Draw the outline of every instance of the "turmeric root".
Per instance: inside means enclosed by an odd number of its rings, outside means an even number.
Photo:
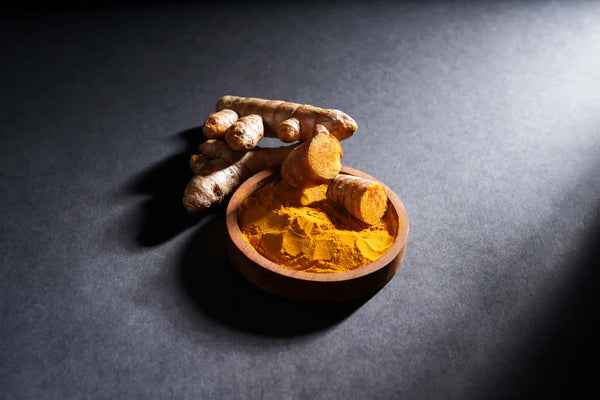
[[[238,115],[235,111],[228,109],[224,109],[214,113],[210,114],[206,120],[202,128],[203,132],[207,138],[219,138],[225,136],[226,132],[234,122],[238,119]]]
[[[266,135],[279,137],[283,142],[306,141],[312,137],[314,127],[318,124],[322,125],[339,140],[343,140],[351,136],[357,129],[357,123],[346,114],[338,110],[322,108],[277,100],[268,100],[256,98],[248,98],[233,96],[224,96],[217,102],[216,113],[210,115],[211,121],[209,125],[225,126],[228,122],[229,115],[221,117],[216,114],[225,109],[234,110],[240,117],[256,114],[262,117]]]
[[[277,136],[284,142],[291,142],[296,141],[300,133],[300,125],[299,121],[295,118],[291,118],[282,122],[279,127],[277,131]]]
[[[289,156],[285,160],[282,165],[281,172],[283,179],[291,185],[297,188],[302,188],[312,186],[332,179],[339,174],[341,168],[341,164],[340,160],[343,154],[341,145],[335,136],[331,135],[324,126],[317,124],[314,128],[313,136],[310,140],[303,143],[293,150]]]
[[[255,147],[263,136],[264,134],[263,119],[258,115],[253,114],[244,116],[235,121],[227,131],[225,135],[225,139],[228,145],[234,150],[240,151],[243,150],[249,150]]]
[[[384,186],[379,182],[350,175],[340,174],[332,180],[327,189],[327,197],[329,201],[343,206],[352,215],[369,226],[375,224],[382,218],[386,211],[387,207],[387,197]]]
[[[234,163],[244,156],[244,152],[235,152],[223,141],[215,139],[210,139],[198,145],[200,154],[195,154],[191,156],[189,162],[190,168],[194,174],[209,175],[217,170],[225,168]]]
[[[297,145],[284,146],[277,148],[256,148],[252,151],[242,152],[235,152],[223,142],[218,140],[210,140],[200,145],[200,151],[204,154],[193,156],[190,160],[190,166],[196,174],[189,182],[184,192],[183,203],[188,212],[193,213],[198,212],[220,202],[250,176],[264,169],[273,168],[280,165]]]

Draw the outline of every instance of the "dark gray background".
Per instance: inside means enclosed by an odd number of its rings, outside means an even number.
[[[590,389],[599,392],[585,363],[598,357],[598,244],[600,224],[600,2],[491,2],[351,3],[325,1],[299,4],[257,3],[140,3],[10,9],[2,16],[0,134],[0,398],[169,398],[444,399],[578,397]],[[196,219],[186,215],[179,201],[189,175],[185,162],[201,138],[198,127],[224,93],[278,99],[342,109],[360,124],[357,134],[344,142],[344,164],[378,177],[398,194],[407,207],[411,226],[406,260],[393,280],[371,298],[348,304],[324,307],[296,304],[267,296],[245,282],[229,265],[224,246],[224,205]]]

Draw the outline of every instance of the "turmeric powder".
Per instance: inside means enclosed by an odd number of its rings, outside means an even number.
[[[398,231],[399,221],[393,210],[389,208],[379,223],[367,226],[353,217],[342,207],[327,200],[327,184],[298,189],[281,180],[276,180],[268,183],[244,200],[240,208],[238,220],[244,239],[267,259],[289,269],[320,273],[332,273],[348,271],[364,266],[376,260],[389,250],[394,242]]]

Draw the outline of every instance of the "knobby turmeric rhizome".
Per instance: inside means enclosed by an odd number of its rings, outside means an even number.
[[[232,96],[224,96],[217,103],[216,112],[209,115],[203,127],[203,133],[210,139],[199,146],[200,154],[191,156],[190,167],[195,175],[188,184],[184,194],[183,204],[190,213],[198,212],[220,202],[250,176],[262,170],[280,167],[281,177],[266,184],[252,194],[242,203],[239,213],[239,225],[244,237],[260,254],[284,267],[308,272],[325,273],[343,272],[359,268],[376,260],[388,251],[394,243],[399,228],[396,213],[387,207],[388,199],[383,185],[379,182],[340,173],[342,152],[340,141],[350,137],[357,129],[356,122],[342,111],[280,101]],[[301,142],[276,148],[261,148],[256,145],[264,135],[277,137],[284,142]]]

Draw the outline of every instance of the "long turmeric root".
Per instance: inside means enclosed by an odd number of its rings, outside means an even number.
[[[320,124],[339,140],[343,140],[351,136],[357,129],[357,123],[346,114],[338,110],[332,109],[324,109],[317,107],[288,102],[255,98],[248,98],[233,96],[224,96],[217,102],[216,113],[211,114],[204,126],[206,137],[217,137],[223,129],[233,124],[230,118],[232,114],[226,113],[221,116],[220,111],[227,109],[232,110],[241,117],[256,114],[262,117],[265,128],[265,135],[278,137],[285,142],[304,141],[309,140],[312,135],[315,125]]]
[[[315,126],[312,138],[298,146],[285,160],[282,165],[281,172],[283,179],[293,186],[298,188],[302,188],[315,185],[332,179],[339,174],[341,168],[341,164],[340,160],[343,154],[340,142],[332,135],[327,130],[324,126],[319,124]]]
[[[273,168],[281,164],[284,160],[297,145],[293,145],[276,148],[259,148],[246,152],[234,152],[224,142],[217,140],[210,140],[200,145],[200,150],[203,154],[199,156],[193,156],[190,160],[190,166],[196,174],[189,182],[184,192],[183,203],[188,212],[193,213],[198,212],[220,202],[244,181],[252,175],[264,169]]]
[[[349,175],[341,174],[332,180],[328,187],[327,194],[328,200],[334,203],[342,205],[352,215],[366,224],[371,225],[375,224],[382,218],[386,211],[387,207],[387,197],[385,189],[381,183],[371,180]]]

